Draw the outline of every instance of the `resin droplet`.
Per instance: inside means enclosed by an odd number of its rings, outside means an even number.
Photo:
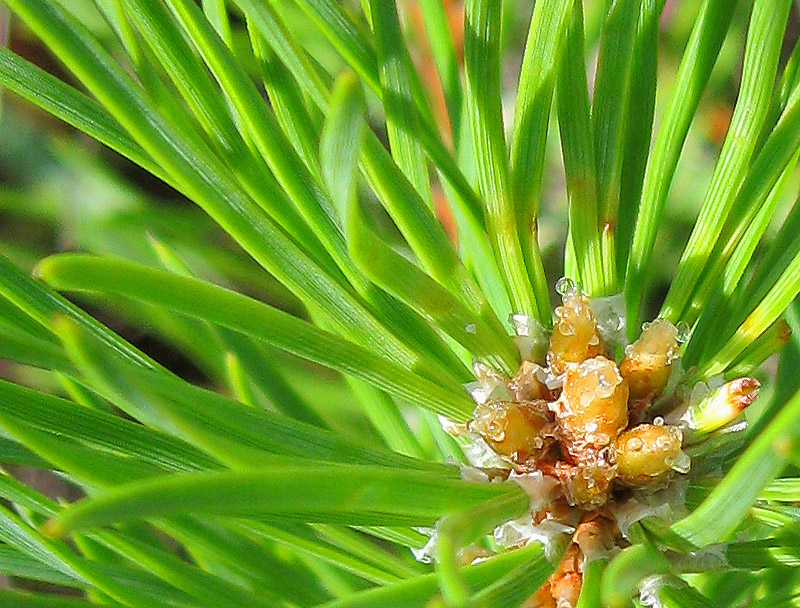
[[[651,400],[662,392],[669,378],[673,361],[679,357],[679,347],[677,337],[678,331],[676,327],[664,319],[657,319],[649,324],[645,324],[642,334],[636,341],[625,349],[625,357],[620,365],[620,372],[629,382],[631,399],[637,400],[642,399]]]
[[[660,426],[648,424],[642,424],[621,434],[614,444],[614,453],[619,479],[625,484],[633,487],[650,485],[665,479],[673,469],[687,473],[689,464],[684,459],[689,457],[681,451],[682,434],[679,428],[670,425]]]
[[[632,437],[625,440],[625,445],[624,445],[626,452],[637,452],[642,450],[644,446],[643,440],[637,437]]]
[[[603,354],[603,345],[594,316],[587,301],[583,296],[577,294],[565,296],[563,306],[556,308],[556,318],[547,356],[547,361],[554,373],[561,374],[571,365],[576,365],[587,359]]]
[[[628,383],[622,378],[613,362],[600,356],[585,361],[575,368],[567,370],[564,388],[558,401],[550,405],[555,413],[561,434],[563,447],[575,458],[581,458],[587,448],[600,449],[612,442],[627,424],[628,416]]]

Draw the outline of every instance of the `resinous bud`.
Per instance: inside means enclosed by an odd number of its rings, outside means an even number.
[[[520,403],[504,401],[500,402],[491,402],[477,406],[469,429],[480,434],[496,453],[518,464],[534,464],[546,457],[555,442],[553,424],[549,418],[544,400]]]
[[[562,393],[558,401],[550,404],[550,408],[554,411],[559,428],[562,445],[575,458],[582,458],[587,449],[600,449],[611,444],[627,425],[628,419],[628,398],[629,394],[627,381],[621,376],[614,362],[602,356],[598,356],[581,363],[576,367],[567,370]]]
[[[547,361],[553,371],[557,374],[561,374],[572,365],[576,365],[587,359],[594,357],[603,353],[603,344],[594,315],[591,310],[587,299],[578,293],[571,293],[564,294],[563,305],[556,309],[556,317],[547,355]]]
[[[754,378],[739,378],[723,385],[695,403],[690,405],[684,417],[684,421],[693,436],[704,435],[726,426],[742,413],[745,408],[754,402],[759,393],[760,383]]]
[[[657,319],[651,323],[646,324],[640,337],[625,349],[625,357],[620,365],[620,373],[628,380],[631,400],[651,399],[659,395],[663,390],[669,378],[673,361],[679,357],[678,329],[671,323],[664,319]]]
[[[642,424],[620,434],[614,445],[614,451],[617,474],[621,482],[629,486],[644,486],[664,480],[674,469],[684,473],[688,471],[688,457],[681,451],[682,433],[678,427],[669,425]]]

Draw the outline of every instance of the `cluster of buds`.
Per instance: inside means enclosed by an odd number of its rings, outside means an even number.
[[[645,324],[638,340],[623,348],[604,341],[589,301],[577,288],[562,290],[563,305],[557,308],[546,354],[523,361],[514,378],[502,378],[488,369],[503,390],[490,393],[476,408],[468,429],[479,435],[498,456],[518,473],[540,472],[556,481],[561,494],[545,516],[555,518],[557,510],[566,508],[582,527],[588,522],[612,521],[606,528],[618,535],[608,503],[635,490],[663,489],[674,475],[688,473],[691,460],[682,448],[733,421],[758,395],[758,382],[750,378],[739,379],[717,388],[694,402],[681,394],[667,398],[663,395],[680,354],[680,331],[664,318]],[[574,605],[569,589],[581,578],[578,563],[586,557],[575,538],[561,567],[537,596],[545,607],[552,598],[562,606]]]
[[[576,289],[563,293],[563,305],[556,309],[556,318],[545,358],[539,361],[524,361],[514,377],[505,381],[509,398],[487,401],[477,406],[470,428],[482,436],[492,449],[519,471],[538,470],[557,479],[568,503],[585,510],[597,509],[606,505],[614,488],[651,487],[663,485],[674,471],[685,473],[688,469],[688,457],[682,452],[683,430],[678,424],[664,424],[662,417],[647,418],[648,408],[663,392],[679,353],[678,330],[668,321],[660,319],[646,325],[637,341],[626,347],[621,362],[617,364],[609,347],[605,345],[588,300]]]

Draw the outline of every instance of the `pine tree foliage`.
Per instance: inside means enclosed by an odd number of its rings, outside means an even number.
[[[29,607],[234,608],[474,607],[559,606],[788,607],[800,604],[800,451],[799,343],[790,332],[800,324],[800,232],[796,169],[800,153],[800,53],[796,38],[797,8],[791,0],[537,0],[400,0],[4,0],[0,5],[1,160],[27,158],[30,166],[0,185],[0,491],[0,572],[15,582],[0,592],[0,605]],[[691,471],[647,476],[671,480],[666,490],[615,489],[611,503],[634,505],[615,517],[615,545],[575,561],[574,527],[533,525],[543,490],[519,480],[543,473],[504,449],[511,427],[495,442],[480,439],[479,406],[538,360],[557,335],[569,297],[589,301],[609,358],[623,370],[646,320],[674,329],[675,350],[657,392],[683,396],[688,415],[677,422]],[[732,81],[737,87],[714,150],[702,149],[701,123]],[[24,476],[41,470],[71,497],[59,501]],[[561,409],[553,449],[569,452]],[[675,405],[649,395],[650,420]],[[508,542],[509,523],[528,518],[520,539]],[[608,496],[598,504],[575,501],[583,514],[607,508]],[[120,175],[136,173],[138,188]]]

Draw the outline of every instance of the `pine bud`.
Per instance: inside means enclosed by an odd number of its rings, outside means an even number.
[[[689,462],[686,454],[681,451],[682,434],[679,428],[671,425],[642,424],[621,434],[614,444],[614,452],[617,471],[620,481],[629,486],[643,486],[664,480],[674,469],[684,473],[688,471]]]
[[[745,408],[754,402],[759,393],[760,383],[754,378],[739,378],[723,385],[695,403],[690,405],[683,419],[693,439],[710,433],[728,424],[741,414]]]
[[[564,296],[563,305],[555,309],[556,319],[547,356],[547,361],[556,374],[561,374],[572,364],[578,364],[587,359],[594,357],[603,353],[603,345],[594,316],[585,297],[576,293],[569,293]]]
[[[555,443],[553,424],[548,415],[546,401],[518,402],[496,401],[480,405],[476,408],[470,428],[481,435],[497,454],[505,457],[518,464],[535,464],[546,456]]]
[[[520,608],[558,608],[550,590],[550,581],[548,580],[536,593],[523,604]]]
[[[672,323],[663,319],[657,319],[651,323],[644,325],[642,334],[636,341],[625,349],[625,357],[620,365],[620,374],[628,380],[631,399],[651,399],[659,395],[663,390],[669,378],[673,361],[679,357],[679,347],[677,339],[678,330]]]
[[[561,433],[562,445],[574,458],[581,458],[586,449],[599,449],[609,445],[626,426],[628,418],[628,382],[620,375],[614,362],[600,356],[582,362],[579,366],[567,370],[563,391],[559,400],[549,405],[555,414]]]

